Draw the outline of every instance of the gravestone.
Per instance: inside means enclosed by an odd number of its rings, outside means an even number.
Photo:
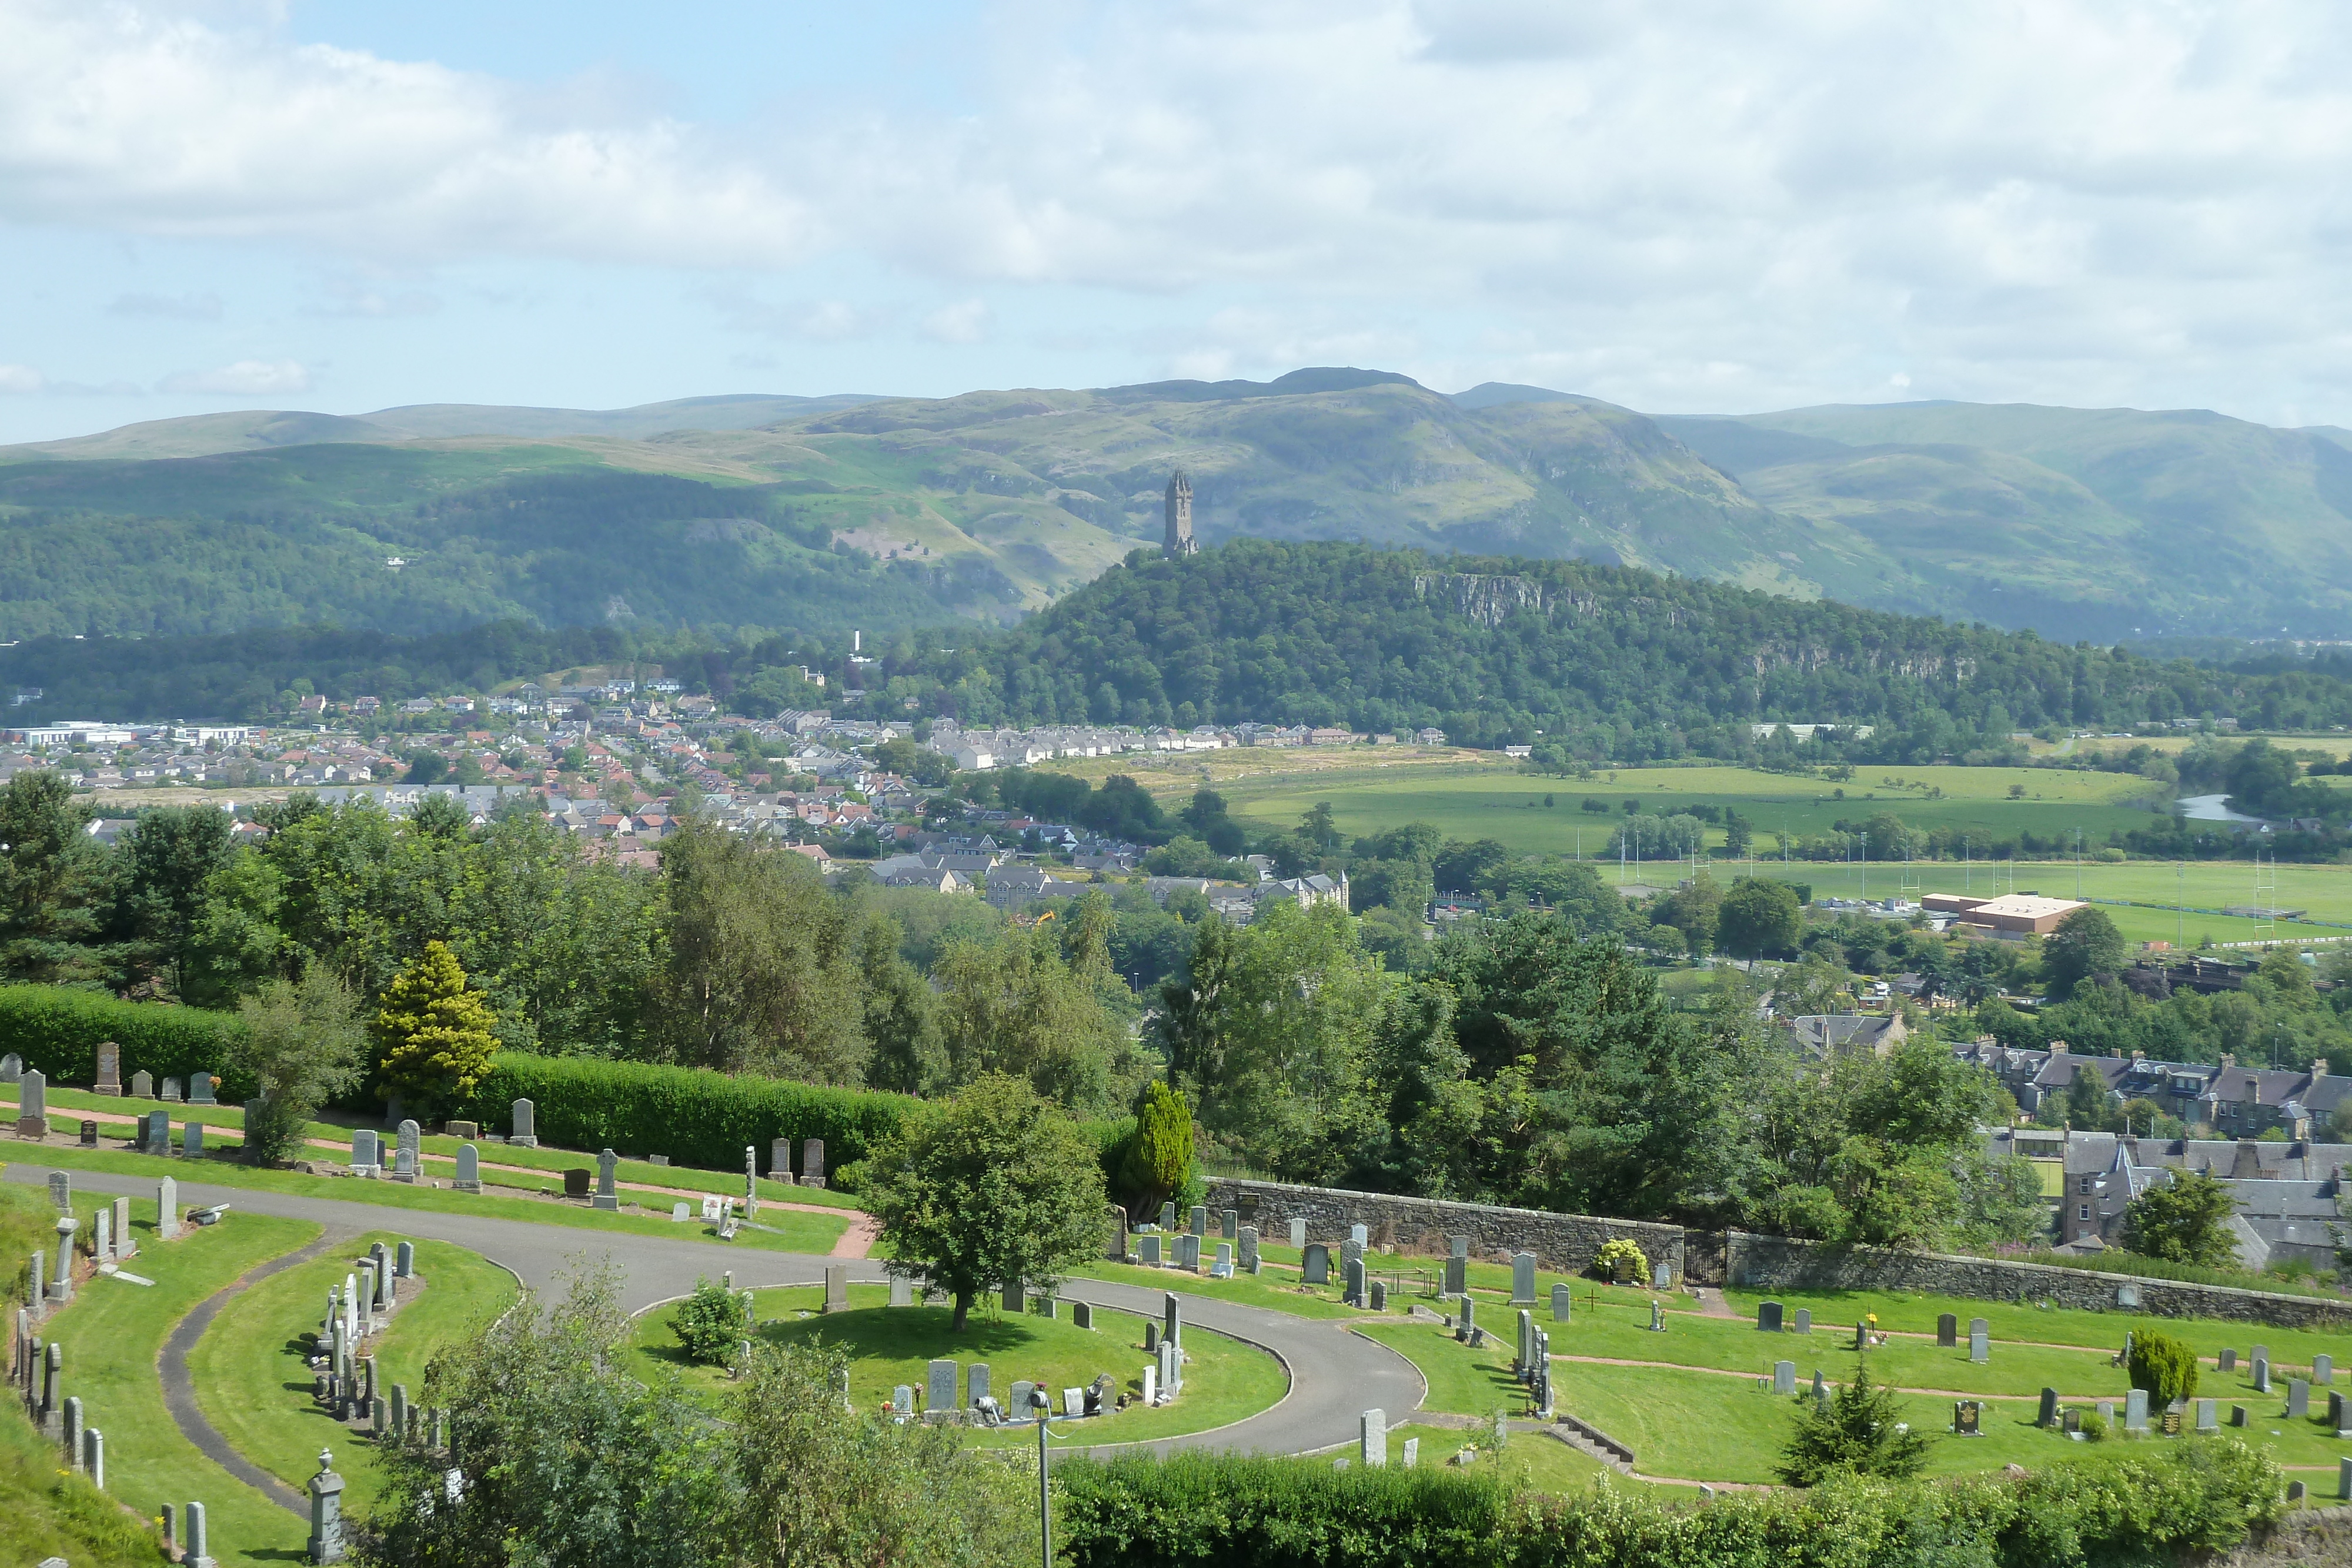
[[[206,1508],[202,1501],[188,1501],[184,1510],[183,1568],[215,1568],[215,1560],[208,1553]]]
[[[2217,1402],[2210,1398],[2199,1398],[2194,1403],[2195,1415],[2194,1430],[2200,1434],[2210,1434],[2218,1432]]]
[[[1162,1327],[1162,1347],[1172,1346],[1181,1347],[1182,1343],[1181,1333],[1182,1322],[1180,1298],[1174,1292],[1163,1292]],[[1171,1381],[1171,1386],[1181,1383],[1180,1377]]]
[[[2120,1309],[2136,1310],[2140,1306],[2140,1292],[2137,1285],[2125,1284],[2117,1288],[2117,1304]]]
[[[1801,1335],[1810,1335],[1812,1331],[1811,1315],[1809,1308],[1800,1308],[1795,1312],[1791,1333]]]
[[[79,1141],[81,1146],[89,1147],[96,1147],[99,1142],[100,1124],[94,1119],[83,1119],[79,1127]]]
[[[1230,1208],[1223,1210],[1221,1216],[1221,1233],[1223,1239],[1230,1241],[1238,1239],[1240,1226],[1238,1210]]]
[[[1402,1468],[1412,1469],[1417,1467],[1419,1437],[1412,1437],[1405,1440],[1402,1446]]]
[[[200,1071],[191,1076],[189,1082],[188,1103],[194,1104],[217,1104],[215,1095],[216,1077],[209,1072]]]
[[[1385,1312],[1387,1308],[1387,1287],[1384,1281],[1374,1280],[1368,1286],[1368,1304],[1370,1310],[1376,1312]]]
[[[2246,1406],[2240,1405],[2232,1405],[2230,1424],[2233,1428],[2243,1428],[2249,1426],[2249,1414]]]
[[[1374,1409],[1363,1412],[1360,1418],[1360,1437],[1359,1458],[1364,1466],[1384,1468],[1386,1464],[1388,1431],[1384,1411]]]
[[[1220,1241],[1216,1246],[1214,1257],[1211,1270],[1212,1276],[1217,1278],[1232,1278],[1234,1273],[1233,1248],[1230,1243]]]
[[[524,1147],[536,1147],[538,1144],[535,1133],[535,1103],[529,1099],[518,1099],[511,1103],[509,1127],[507,1142],[510,1145]]]
[[[201,1155],[205,1147],[205,1124],[198,1120],[191,1119],[183,1124],[182,1147],[184,1157],[194,1158]]]
[[[2113,1400],[2097,1401],[2095,1407],[2100,1419],[2109,1427],[2112,1430],[2116,1420],[2116,1408]]]
[[[1188,1231],[1180,1234],[1175,1238],[1177,1249],[1176,1266],[1187,1271],[1198,1271],[1202,1237],[1198,1233]]]
[[[1181,1345],[1172,1340],[1163,1336],[1160,1351],[1160,1380],[1162,1388],[1172,1395],[1181,1390],[1183,1383],[1183,1357]]]
[[[1812,1379],[1811,1390],[1811,1396],[1817,1406],[1826,1405],[1828,1398],[1828,1388],[1822,1372],[1817,1368]]]
[[[160,1097],[163,1102],[177,1103],[183,1102],[181,1081],[174,1077],[168,1076],[163,1079]]]
[[[1777,1301],[1767,1301],[1759,1303],[1758,1310],[1757,1327],[1759,1332],[1779,1333],[1782,1331],[1784,1304]]]
[[[1307,1236],[1307,1220],[1302,1218],[1293,1218],[1288,1222],[1289,1245],[1294,1249],[1302,1248],[1306,1245]]]
[[[2352,1458],[2347,1458],[2339,1460],[2338,1500],[2352,1500]]]
[[[2285,1490],[2285,1500],[2291,1504],[2304,1501],[2307,1495],[2307,1484],[2300,1480],[2288,1481]]]
[[[1034,1299],[1036,1314],[1049,1321],[1058,1320],[1058,1299],[1049,1293],[1040,1295]]]
[[[2043,1427],[2051,1427],[2056,1419],[2059,1407],[2059,1392],[2053,1387],[2044,1386],[2041,1392],[2039,1411],[2035,1425]]]
[[[1343,1304],[1360,1307],[1365,1305],[1365,1275],[1364,1265],[1360,1258],[1351,1258],[1346,1260],[1343,1282]]]
[[[913,1390],[909,1385],[898,1385],[893,1387],[891,1408],[893,1416],[902,1418],[911,1416],[913,1413]]]
[[[420,1167],[421,1129],[414,1119],[404,1119],[398,1124],[392,1175],[394,1180],[411,1183],[417,1180]]]
[[[1237,1267],[1242,1273],[1255,1276],[1260,1272],[1260,1261],[1258,1249],[1258,1233],[1255,1226],[1244,1226],[1239,1228],[1238,1240]]]
[[[563,1170],[564,1196],[569,1199],[585,1199],[592,1197],[594,1173],[583,1167],[572,1167]]]
[[[1514,1254],[1512,1260],[1512,1304],[1532,1307],[1537,1302],[1536,1289],[1537,1259],[1533,1253],[1522,1250]]]
[[[812,1138],[803,1139],[803,1149],[802,1173],[799,1185],[821,1189],[826,1186],[825,1164],[825,1145],[823,1138]]]
[[[1466,1258],[1450,1257],[1444,1261],[1443,1293],[1448,1295],[1461,1295],[1466,1291]]]
[[[966,1373],[967,1387],[966,1407],[977,1409],[982,1400],[991,1397],[991,1368],[988,1363],[975,1362],[969,1366]]]
[[[943,1414],[953,1411],[957,1406],[958,1364],[953,1359],[933,1359],[927,1363],[926,1395],[926,1408],[930,1412]]]
[[[24,1070],[21,1056],[13,1051],[0,1058],[0,1083],[16,1083],[21,1082]]]
[[[1082,1417],[1086,1411],[1086,1390],[1078,1387],[1066,1387],[1063,1390],[1062,1411],[1065,1417],[1073,1419]]]
[[[1369,1228],[1361,1224],[1352,1224],[1349,1228],[1349,1239],[1360,1253],[1370,1245]]]
[[[57,1249],[57,1269],[49,1291],[50,1300],[68,1302],[73,1297],[72,1271],[74,1257],[73,1237],[79,1222],[69,1215],[59,1217],[56,1223],[56,1229],[58,1236]]]
[[[1197,1237],[1205,1235],[1206,1231],[1208,1211],[1204,1206],[1196,1205],[1190,1209],[1188,1228],[1189,1233]]]
[[[181,1220],[177,1200],[176,1179],[166,1176],[159,1184],[159,1213],[157,1235],[159,1239],[176,1239],[180,1233]]]
[[[672,1223],[689,1223],[693,1218],[690,1207],[685,1200],[679,1200],[674,1203],[671,1214]]]
[[[468,1142],[462,1144],[457,1156],[455,1176],[453,1185],[456,1190],[475,1193],[482,1192],[482,1184],[479,1173],[479,1156],[478,1145]]]
[[[1162,1266],[1161,1249],[1161,1237],[1157,1233],[1143,1233],[1138,1239],[1139,1260],[1140,1266],[1156,1269]]]
[[[1793,1396],[1795,1392],[1796,1370],[1794,1361],[1785,1360],[1776,1361],[1773,1365],[1773,1393],[1777,1396]]]
[[[97,1096],[120,1097],[122,1092],[121,1079],[121,1048],[118,1042],[110,1041],[100,1042],[97,1048],[97,1071],[93,1092]]]
[[[130,1199],[126,1197],[117,1197],[112,1203],[111,1209],[114,1243],[114,1260],[118,1262],[124,1261],[136,1255],[136,1243],[131,1232],[130,1217]]]
[[[93,1255],[96,1261],[101,1264],[113,1263],[112,1213],[111,1207],[100,1207],[94,1215],[94,1236]]]
[[[845,1265],[829,1263],[824,1270],[824,1299],[823,1312],[828,1314],[846,1311],[847,1270]]]
[[[2071,1437],[2082,1430],[2083,1412],[2079,1406],[2067,1406],[2061,1412],[2061,1430]]]
[[[52,1171],[47,1177],[48,1193],[54,1207],[59,1214],[69,1214],[72,1210],[72,1202],[69,1173],[63,1171]]]
[[[911,1306],[913,1302],[913,1292],[912,1281],[906,1276],[894,1273],[889,1278],[889,1290],[888,1305],[895,1308]]]
[[[1952,1348],[1957,1346],[1958,1322],[1956,1314],[1947,1312],[1939,1315],[1937,1322],[1937,1343],[1939,1348]]]
[[[19,1113],[16,1123],[16,1134],[20,1138],[45,1139],[48,1132],[46,1112],[46,1078],[38,1070],[27,1070],[23,1072],[19,1081]]]
[[[2330,1386],[2333,1383],[2333,1367],[2332,1355],[2325,1352],[2314,1355],[2310,1380],[2316,1386]]]
[[[152,1075],[142,1070],[131,1075],[131,1092],[133,1098],[152,1099],[154,1094]]]
[[[1652,1320],[1649,1327],[1652,1332],[1666,1332],[1667,1327],[1662,1302],[1654,1299],[1650,1303]]]
[[[1157,1385],[1158,1368],[1156,1361],[1147,1364],[1141,1371],[1141,1392],[1142,1403],[1148,1407],[1159,1403]]]
[[[1305,1284],[1317,1285],[1328,1283],[1329,1277],[1329,1251],[1327,1244],[1318,1242],[1307,1244],[1304,1249],[1302,1264],[1302,1280]]]
[[[1969,1359],[1973,1364],[1987,1364],[1990,1359],[1990,1322],[1981,1318],[1971,1318],[1969,1325]]]
[[[1343,1263],[1348,1260],[1361,1258],[1365,1249],[1363,1245],[1351,1237],[1341,1244],[1341,1260]]]
[[[2218,1370],[2225,1373],[2234,1371],[2236,1366],[2237,1354],[2233,1347],[2225,1347],[2219,1353],[2218,1363]]]
[[[1172,1233],[1175,1229],[1176,1207],[1171,1200],[1164,1202],[1161,1207],[1159,1221],[1159,1228],[1164,1233]]]
[[[345,1553],[341,1513],[343,1479],[331,1468],[331,1451],[322,1449],[319,1455],[320,1469],[309,1481],[310,1502],[310,1528],[308,1557],[313,1564],[326,1564],[342,1562]]]
[[[1072,1301],[1072,1322],[1076,1328],[1090,1332],[1094,1330],[1093,1309],[1090,1303],[1081,1301]]]
[[[605,1211],[618,1211],[616,1179],[617,1155],[608,1147],[599,1151],[595,1194],[593,1203],[594,1208]]]
[[[2288,1385],[2287,1393],[2286,1414],[2289,1418],[2308,1419],[2310,1383],[2302,1379],[2290,1379]]]
[[[2252,1346],[2250,1354],[2250,1360],[2258,1359],[2267,1363],[2270,1358],[2268,1348],[2265,1344],[2257,1343]]]
[[[2146,1433],[2148,1424],[2148,1396],[2147,1390],[2135,1388],[2128,1392],[2126,1405],[2125,1427],[2126,1431]]]
[[[373,1173],[378,1166],[381,1156],[379,1149],[379,1134],[373,1129],[361,1128],[353,1134],[352,1147],[351,1165],[354,1173]],[[165,1113],[159,1111],[153,1114],[162,1118]]]
[[[1147,1321],[1144,1327],[1143,1348],[1147,1354],[1157,1355],[1160,1336],[1160,1323],[1156,1321]]]
[[[745,1178],[744,1216],[746,1219],[756,1218],[759,1209],[758,1177],[756,1165],[756,1150],[754,1145],[746,1145],[744,1151]],[[652,1163],[664,1166],[667,1164],[667,1156],[655,1156]]]
[[[768,1163],[769,1168],[769,1179],[786,1186],[794,1185],[791,1159],[791,1142],[789,1138],[778,1137],[771,1140]]]
[[[1019,1315],[1027,1311],[1027,1299],[1024,1284],[1017,1281],[1005,1283],[1002,1289],[1001,1303],[1003,1311],[1009,1314]]]
[[[2260,1353],[2260,1346],[2252,1361],[2252,1380],[2255,1392],[2271,1393],[2271,1368],[2267,1355]]]
[[[1953,1430],[1957,1436],[1969,1437],[1981,1436],[1981,1402],[1974,1400],[1955,1401]]]
[[[1551,1290],[1551,1311],[1554,1322],[1568,1322],[1571,1321],[1572,1306],[1572,1288],[1564,1282],[1554,1284]]]
[[[1029,1380],[1024,1379],[1013,1383],[1005,1415],[1009,1420],[1025,1421],[1034,1418],[1033,1395],[1037,1385]]]

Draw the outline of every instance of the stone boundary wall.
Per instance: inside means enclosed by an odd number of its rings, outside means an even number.
[[[1685,1229],[1677,1226],[1232,1178],[1209,1180],[1205,1201],[1213,1215],[1227,1207],[1254,1213],[1262,1239],[1286,1240],[1290,1218],[1306,1218],[1309,1240],[1336,1244],[1345,1239],[1352,1224],[1363,1224],[1378,1238],[1386,1230],[1400,1249],[1443,1258],[1449,1250],[1448,1236],[1469,1235],[1471,1256],[1490,1261],[1522,1249],[1533,1252],[1543,1269],[1570,1273],[1582,1273],[1603,1243],[1622,1237],[1634,1239],[1653,1265],[1666,1262],[1677,1282],[1685,1272]]]
[[[1731,1231],[1723,1238],[1727,1284],[1744,1289],[1900,1290],[2002,1301],[2049,1301],[2061,1307],[2095,1311],[2133,1311],[2158,1317],[2203,1317],[2290,1328],[2352,1327],[2352,1300],[2288,1295],[2010,1260],[1829,1244]],[[2121,1305],[2121,1291],[2136,1291],[2137,1307]]]

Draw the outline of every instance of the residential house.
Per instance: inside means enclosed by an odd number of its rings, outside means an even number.
[[[2345,1208],[2344,1171],[2352,1165],[2352,1145],[2286,1141],[2158,1139],[2073,1131],[2068,1133],[2058,1233],[2063,1250],[2095,1251],[2121,1245],[2125,1217],[2131,1201],[2152,1187],[2194,1171],[2209,1172],[2226,1185],[2238,1207],[2231,1224],[2242,1266],[2257,1270],[2296,1260],[2322,1269],[2335,1267]]]
[[[1867,1054],[1884,1057],[1907,1038],[1908,1029],[1900,1014],[1860,1015],[1803,1015],[1788,1020],[1787,1028],[1799,1052],[1811,1058]]]

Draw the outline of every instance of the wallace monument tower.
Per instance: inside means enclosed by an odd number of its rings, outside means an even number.
[[[1192,490],[1188,476],[1181,469],[1172,476],[1165,493],[1165,534],[1163,543],[1163,557],[1176,559],[1196,554],[1200,547],[1193,534],[1192,512]]]

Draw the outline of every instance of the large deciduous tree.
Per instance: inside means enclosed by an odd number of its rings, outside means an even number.
[[[2125,1248],[2142,1256],[2214,1268],[2231,1267],[2237,1262],[2237,1242],[2229,1227],[2236,1207],[2229,1186],[2204,1169],[2190,1173],[2172,1172],[2169,1180],[2156,1182],[2126,1207],[2121,1239]]]
[[[253,1077],[259,1092],[245,1111],[245,1146],[250,1158],[266,1165],[282,1162],[301,1147],[307,1124],[330,1097],[353,1085],[365,1064],[366,1031],[358,1019],[356,998],[321,965],[296,983],[276,978],[242,1000],[239,1010],[245,1028],[234,1045],[236,1062]]]

